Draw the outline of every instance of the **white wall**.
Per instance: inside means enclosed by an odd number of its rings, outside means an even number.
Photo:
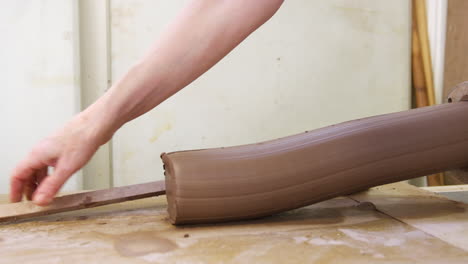
[[[447,0],[426,0],[429,41],[432,64],[434,85],[436,100],[437,103],[441,103],[445,100],[442,98],[443,92],[443,83],[444,67],[445,47],[446,29],[447,9]]]
[[[9,185],[9,175],[15,164],[21,160],[35,143],[61,125],[80,109],[79,98],[77,62],[77,37],[75,27],[75,1],[47,0],[10,0],[3,1],[0,10],[0,82],[1,86],[0,121],[1,126],[0,133],[0,193],[7,193]],[[70,180],[65,189],[77,189],[81,187],[79,175]]]
[[[113,142],[113,178],[115,186],[164,178],[159,155],[164,152],[188,149],[225,146],[250,143],[285,136],[355,118],[408,109],[410,90],[409,56],[410,52],[410,1],[339,0],[327,1],[294,0],[286,1],[275,17],[250,37],[221,62],[197,81],[146,115],[128,124],[115,135]],[[156,38],[161,30],[183,5],[184,1],[136,1],[112,0],[110,5],[111,11],[111,64],[112,80],[116,81],[147,49]]]
[[[85,171],[86,187],[90,188],[143,182],[163,178],[159,153],[178,150],[244,144],[285,136],[355,118],[407,109],[409,105],[409,74],[410,14],[409,1],[337,0],[293,0],[285,2],[278,14],[205,75],[181,92],[146,115],[125,126]],[[2,149],[0,160],[0,193],[6,193],[10,170],[23,157],[33,144],[62,124],[78,111],[81,103],[87,105],[105,91],[109,83],[117,80],[146,50],[186,1],[140,0],[65,1],[59,0],[6,0],[0,10],[0,81],[3,86],[0,107],[0,142]],[[79,175],[69,182],[68,189],[81,188],[81,179]],[[80,65],[85,71],[82,85],[83,101],[80,103]],[[83,57],[78,60],[79,44]],[[81,21],[77,22],[78,4]]]

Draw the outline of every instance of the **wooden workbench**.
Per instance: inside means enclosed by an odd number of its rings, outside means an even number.
[[[43,217],[25,221],[0,225],[0,263],[193,263],[429,263],[468,263],[468,205],[456,202],[406,184],[400,183],[373,188],[366,192],[334,199],[289,212],[259,220],[212,225],[174,227],[167,220],[165,197],[160,197]]]

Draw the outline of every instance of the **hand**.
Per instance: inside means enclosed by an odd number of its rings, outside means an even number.
[[[79,114],[62,128],[50,136],[44,139],[36,145],[23,161],[18,164],[11,175],[10,192],[10,198],[11,202],[20,202],[24,193],[28,200],[31,200],[38,205],[42,206],[49,205],[55,195],[70,176],[81,168],[86,164],[101,145],[108,141],[109,137],[102,136],[89,119],[84,118],[82,114]],[[54,167],[53,171],[49,176],[48,171],[49,166]]]

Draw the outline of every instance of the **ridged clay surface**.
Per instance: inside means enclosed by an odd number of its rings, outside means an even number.
[[[175,224],[209,223],[256,218],[266,216],[304,206],[331,198],[363,190],[373,186],[404,180],[464,166],[468,164],[468,102],[462,101],[355,120],[275,140],[254,144],[222,148],[174,152],[161,154],[165,168],[168,208],[170,220]]]

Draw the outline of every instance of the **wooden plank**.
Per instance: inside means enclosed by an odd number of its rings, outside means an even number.
[[[446,184],[457,185],[467,184],[468,182],[468,171],[465,167],[464,169],[460,169],[452,170],[444,172],[445,178],[445,182]]]
[[[465,49],[468,45],[468,18],[466,15],[468,12],[468,1],[462,0],[448,0],[447,13],[447,25],[446,36],[445,55],[443,97],[445,99],[453,87],[459,83],[468,80],[468,54]],[[468,183],[468,171],[456,170],[458,171],[449,171],[444,173],[447,184],[457,184]]]
[[[429,191],[435,192],[448,198],[451,200],[457,201],[465,203],[468,203],[468,184],[463,184],[465,185],[452,185],[442,186],[428,187],[422,188]]]
[[[223,263],[415,263],[462,263],[466,263],[468,253],[420,230],[375,211],[368,203],[359,203],[347,198],[337,198],[313,205],[274,216],[251,221],[209,225],[174,227],[167,221],[166,202],[165,196],[88,209],[50,216],[44,216],[33,221],[0,225],[0,263],[84,263]]]
[[[467,80],[468,76],[468,54],[465,49],[468,45],[468,18],[466,15],[468,11],[468,1],[462,0],[448,0],[446,41],[445,52],[444,83],[444,98],[446,98],[451,89],[457,84]]]
[[[28,201],[24,202],[0,205],[0,222],[24,219],[39,216],[93,207],[132,200],[139,199],[165,194],[165,185],[164,181],[156,181],[158,182],[153,182],[101,190],[79,193],[58,197],[48,206],[44,207],[38,206],[33,203]]]
[[[428,191],[437,193],[444,192],[468,192],[468,184],[463,184],[461,185],[453,185],[441,186],[423,187],[419,187],[422,189]]]
[[[425,78],[424,74],[422,58],[419,41],[419,36],[418,36],[415,24],[415,18],[413,15],[412,38],[412,76],[413,98],[413,103],[414,107],[421,107],[428,106],[429,104],[426,86],[425,83]]]
[[[413,0],[413,27],[416,32],[418,37],[418,41],[422,63],[422,67],[424,72],[424,76],[426,87],[429,105],[434,105],[435,103],[434,87],[433,78],[432,63],[431,59],[429,41],[427,25],[426,6],[425,0]]]
[[[384,213],[446,242],[468,251],[468,205],[463,203],[450,200],[445,197],[436,194],[410,185],[405,183],[398,183],[375,187],[364,193],[360,193],[349,196],[361,202],[371,202],[379,211]]]

